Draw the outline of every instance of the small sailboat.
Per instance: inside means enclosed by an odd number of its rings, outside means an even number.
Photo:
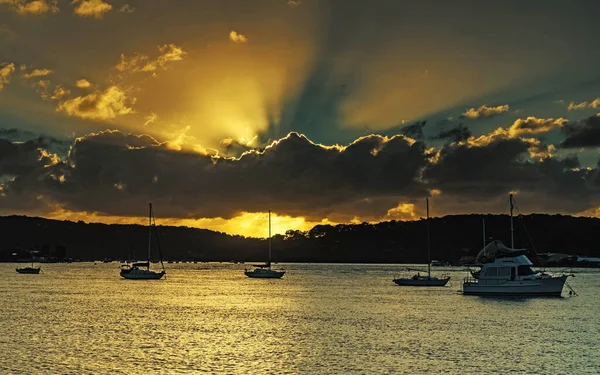
[[[432,266],[430,246],[430,234],[429,213],[429,209],[428,198],[426,198],[426,207],[427,239],[428,262],[428,266],[427,275],[421,275],[419,272],[411,277],[405,277],[407,278],[400,277],[393,280],[397,285],[406,286],[445,286],[451,278],[447,276],[439,278],[431,275],[431,266]]]
[[[160,253],[160,245],[156,234],[155,223],[152,206],[149,202],[149,226],[148,249],[148,253],[146,262],[141,262],[123,265],[120,268],[120,276],[126,279],[149,280],[154,280],[161,279],[165,274],[165,269],[162,260],[162,256]],[[159,252],[162,269],[160,272],[152,271],[150,268],[151,259],[152,239],[153,230],[154,231]]]
[[[252,265],[256,268],[254,270],[246,269],[245,271],[245,275],[252,278],[281,278],[286,272],[282,270],[275,270],[271,268],[271,212],[269,209],[269,228],[268,247],[269,251],[268,256],[268,261],[264,264],[258,264]]]
[[[534,264],[526,257],[527,249],[514,249],[513,204],[513,195],[510,193],[511,249],[504,245],[501,241],[495,240],[486,245],[477,256],[475,266],[482,268],[478,271],[469,270],[471,276],[464,279],[462,286],[462,292],[466,295],[502,295],[525,296],[560,296],[563,288],[569,275],[553,276],[542,272],[538,274],[530,268]]]
[[[32,256],[32,262],[30,268],[29,266],[27,267],[16,268],[16,272],[22,274],[39,274],[41,270],[41,268],[39,267],[34,267],[33,257],[33,253]]]

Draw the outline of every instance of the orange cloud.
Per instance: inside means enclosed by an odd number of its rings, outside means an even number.
[[[151,113],[151,114],[145,117],[144,120],[145,118],[144,126],[146,126],[157,121],[159,117],[156,113]]]
[[[133,113],[133,109],[129,106],[135,103],[135,98],[130,97],[118,86],[112,86],[104,91],[95,92],[85,96],[80,96],[61,102],[56,110],[65,112],[68,115],[86,119],[99,120],[110,120],[116,117]]]
[[[113,6],[107,3],[102,0],[74,0],[73,2],[74,4],[78,3],[74,11],[78,15],[84,17],[92,17],[97,19],[101,19],[105,13],[109,12]]]
[[[249,40],[248,39],[245,35],[235,32],[237,31],[232,30],[229,35],[229,39],[235,43],[245,43]]]
[[[49,75],[53,73],[53,71],[48,69],[34,69],[29,73],[23,74],[22,77],[27,79],[32,78],[45,76]]]
[[[51,100],[59,100],[70,93],[71,92],[67,89],[66,89],[59,85],[59,86],[56,87],[53,93],[50,97]]]
[[[76,82],[76,87],[81,88],[87,88],[91,87],[91,83],[85,79],[81,79]]]
[[[407,203],[399,203],[397,207],[392,208],[387,211],[386,219],[391,220],[413,220],[417,218],[415,211],[415,205]]]
[[[154,72],[160,69],[166,70],[168,63],[175,61],[181,61],[186,53],[182,48],[172,43],[158,46],[159,54],[156,59],[150,61],[150,57],[139,53],[134,53],[130,58],[121,53],[121,60],[115,67],[115,69],[121,72],[129,72],[133,73],[142,72]]]
[[[502,105],[495,107],[488,107],[487,105],[483,105],[478,108],[471,108],[465,111],[462,115],[462,117],[470,119],[475,119],[485,117],[489,117],[497,115],[509,111],[509,105]]]
[[[518,119],[512,124],[508,130],[511,137],[516,137],[521,136],[527,134],[537,134],[547,132],[556,127],[561,127],[568,123],[568,120],[561,118],[555,119],[551,118],[545,119],[541,119],[531,116],[524,119]]]
[[[57,0],[35,0],[31,1],[21,0],[0,0],[0,4],[6,4],[10,5],[13,10],[20,14],[27,15],[29,14],[34,15],[38,15],[48,13],[50,12],[55,13],[59,11],[57,4]]]
[[[575,110],[579,110],[587,108],[599,108],[600,106],[600,97],[594,99],[592,102],[584,101],[580,103],[570,102],[568,106],[568,110],[570,111]]]
[[[15,65],[12,63],[0,63],[0,91],[3,90],[10,81],[10,76],[14,73],[15,69]]]

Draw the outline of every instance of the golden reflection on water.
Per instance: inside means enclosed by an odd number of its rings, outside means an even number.
[[[597,345],[600,329],[599,272],[587,270],[571,281],[581,297],[555,299],[490,299],[458,295],[458,281],[465,275],[461,270],[452,271],[453,287],[427,289],[400,287],[391,282],[397,266],[359,265],[285,265],[289,272],[280,281],[244,278],[241,264],[168,264],[167,279],[158,281],[133,281],[119,279],[117,264],[85,264],[45,264],[41,275],[18,275],[11,264],[0,264],[0,292],[3,297],[0,320],[0,353],[10,360],[0,361],[0,373],[184,374],[188,373],[271,374],[496,373],[597,373],[600,366]]]

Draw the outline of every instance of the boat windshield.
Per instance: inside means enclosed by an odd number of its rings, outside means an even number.
[[[534,275],[535,273],[531,268],[530,266],[526,265],[520,265],[518,268],[518,272],[519,276],[523,276]]]

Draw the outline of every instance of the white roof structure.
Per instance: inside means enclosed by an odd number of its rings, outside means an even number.
[[[496,258],[505,257],[514,257],[525,254],[528,251],[525,249],[513,249],[506,246],[499,240],[494,240],[484,247],[478,254],[476,258],[476,263],[486,263],[494,261]]]

